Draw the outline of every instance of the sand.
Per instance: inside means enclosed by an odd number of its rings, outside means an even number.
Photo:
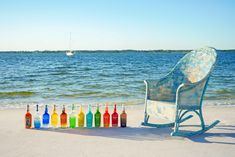
[[[235,107],[208,106],[204,108],[204,114],[206,123],[209,123],[216,119],[221,121],[216,127],[201,135],[190,138],[172,137],[169,135],[173,128],[164,128],[160,129],[156,128],[141,127],[140,124],[143,118],[143,106],[127,106],[128,120],[128,128],[110,128],[106,129],[102,128],[96,129],[42,129],[43,130],[27,129],[24,128],[24,118],[25,110],[19,109],[4,110],[0,111],[0,121],[1,125],[0,130],[0,157],[14,157],[53,156],[61,157],[64,156],[76,157],[80,156],[89,157],[87,156],[114,157],[145,156],[150,157],[173,156],[186,156],[197,157],[204,156],[208,157],[211,156],[215,157],[219,156],[228,157],[235,157]],[[198,124],[198,118],[194,118],[187,123]]]

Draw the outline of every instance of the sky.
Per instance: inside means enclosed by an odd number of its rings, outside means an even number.
[[[11,50],[65,50],[69,49],[69,35],[71,32],[71,49],[76,50],[111,50],[134,49],[142,50],[165,49],[193,49],[205,46],[211,46],[220,49],[235,49],[235,0],[82,0],[34,0],[0,0],[0,51]]]

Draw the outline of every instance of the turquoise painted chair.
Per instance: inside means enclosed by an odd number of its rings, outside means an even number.
[[[210,75],[214,67],[216,60],[217,54],[214,48],[207,47],[201,49],[195,50],[188,53],[183,57],[167,75],[159,80],[145,80],[146,88],[144,122],[141,124],[145,126],[160,127],[174,127],[174,131],[170,134],[173,136],[190,136],[197,135],[203,133],[216,125],[220,122],[217,120],[208,126],[205,125],[202,112],[202,104],[204,96],[205,91],[207,86]],[[199,118],[201,122],[201,129],[197,131],[183,131],[179,129],[181,123],[193,117],[192,115],[186,114],[190,112],[194,112]],[[163,118],[169,120],[169,123],[153,124],[148,122],[150,117],[150,116]]]

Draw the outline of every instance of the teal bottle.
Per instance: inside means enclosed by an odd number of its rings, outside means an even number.
[[[86,122],[87,128],[92,128],[93,119],[93,115],[91,111],[91,105],[89,105],[88,108],[88,113],[86,115]]]
[[[70,124],[70,128],[75,128],[76,126],[76,116],[74,104],[72,106],[72,111],[69,118]]]
[[[100,127],[101,121],[101,114],[99,110],[99,105],[97,105],[97,107],[95,115],[94,114],[95,120],[95,127]]]
[[[49,128],[50,116],[48,112],[48,107],[46,104],[45,109],[45,111],[43,115],[43,127],[45,128]]]
[[[36,106],[36,113],[34,117],[34,128],[39,129],[41,126],[41,120],[38,107],[38,103]]]

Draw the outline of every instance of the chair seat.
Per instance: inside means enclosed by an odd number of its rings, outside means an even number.
[[[147,100],[147,112],[151,115],[164,119],[166,119],[173,122],[175,121],[176,111],[176,106],[174,102],[159,101],[153,100]]]

